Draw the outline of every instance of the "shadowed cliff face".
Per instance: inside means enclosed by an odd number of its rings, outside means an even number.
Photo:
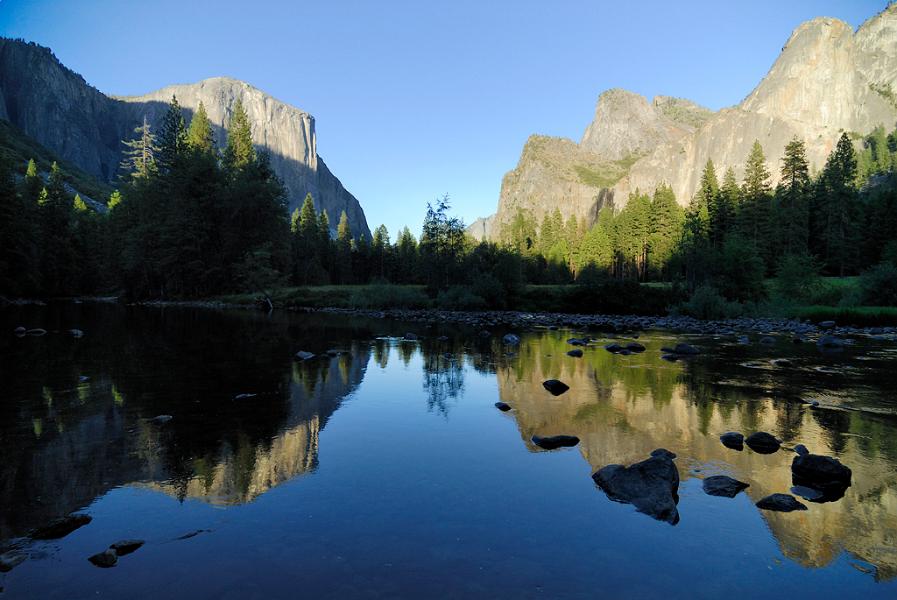
[[[563,356],[569,346],[557,335],[539,341],[531,339],[520,348],[519,357],[497,367],[500,399],[513,407],[522,442],[534,452],[531,436],[576,435],[582,440],[578,448],[593,473],[608,464],[628,465],[645,459],[653,448],[667,448],[678,455],[677,464],[682,481],[723,473],[751,485],[745,492],[753,503],[772,493],[788,493],[793,484],[790,467],[795,454],[787,449],[801,442],[815,453],[837,457],[853,470],[853,484],[840,501],[812,505],[808,513],[787,514],[759,511],[787,556],[808,567],[825,567],[844,551],[874,566],[880,579],[897,577],[897,549],[890,538],[897,529],[897,447],[887,432],[897,425],[894,405],[886,416],[830,409],[813,409],[785,397],[823,398],[823,402],[882,410],[879,400],[891,386],[883,377],[870,379],[869,373],[846,367],[836,381],[813,381],[812,368],[827,361],[813,349],[792,359],[796,366],[789,375],[778,372],[766,362],[746,368],[737,365],[754,359],[757,352],[735,346],[714,349],[713,358],[703,358],[687,363],[670,363],[660,360],[659,348],[675,339],[660,337],[641,338],[648,351],[626,357],[610,354],[598,344],[577,361]],[[757,454],[746,447],[741,452],[724,447],[718,437],[726,431],[767,431],[784,441],[784,449],[769,455]],[[534,392],[548,378],[557,378],[570,385],[570,391],[556,398]],[[821,394],[834,384],[850,389],[843,399]],[[680,503],[681,520],[702,518]],[[841,357],[841,365],[851,364],[850,357]],[[889,353],[876,358],[887,361]]]
[[[113,182],[117,178],[122,149],[121,140],[133,138],[133,130],[146,117],[157,131],[172,96],[176,94],[188,120],[202,100],[214,126],[218,143],[223,146],[226,139],[226,127],[237,99],[242,100],[252,124],[253,142],[270,154],[272,166],[286,186],[291,211],[300,205],[307,193],[311,193],[318,209],[326,209],[334,226],[342,211],[346,211],[353,234],[371,236],[361,205],[330,171],[317,153],[314,118],[307,113],[277,100],[244,82],[222,77],[212,78],[193,84],[173,85],[143,96],[115,98],[103,94],[58,62],[49,49],[19,41],[0,39],[0,118],[7,119],[27,134],[62,157],[102,180]]]

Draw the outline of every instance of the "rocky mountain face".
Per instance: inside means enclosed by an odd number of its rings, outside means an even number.
[[[505,177],[489,236],[498,237],[502,223],[510,219],[519,207],[531,210],[537,218],[558,206],[564,215],[589,215],[608,202],[621,209],[632,190],[653,191],[662,181],[671,185],[680,204],[686,205],[696,191],[703,166],[712,159],[719,174],[731,166],[740,179],[752,143],[760,140],[775,184],[785,146],[795,135],[805,141],[811,169],[820,170],[842,131],[864,134],[881,124],[892,128],[897,120],[897,4],[893,4],[854,31],[849,24],[833,18],[816,18],[797,27],[765,78],[739,105],[713,113],[685,100],[657,97],[650,103],[639,95],[613,89],[600,96],[594,119],[578,145],[579,154],[555,154],[552,162],[566,165],[555,172],[582,172],[577,168],[585,153],[597,164],[615,164],[626,171],[614,181],[584,178],[593,184],[575,188],[561,176],[550,176],[533,164],[534,156],[525,147],[517,168]],[[568,140],[557,140],[556,148],[576,145]]]
[[[335,229],[341,211],[346,211],[353,234],[371,236],[364,213],[356,198],[344,188],[317,153],[314,116],[277,100],[244,82],[226,78],[212,78],[193,84],[173,85],[142,96],[111,97],[101,93],[59,62],[49,49],[20,41],[0,38],[0,116],[63,158],[104,181],[114,182],[121,157],[123,139],[129,139],[144,116],[157,128],[172,96],[176,95],[188,119],[202,101],[215,128],[219,145],[225,144],[227,124],[236,101],[242,101],[251,121],[254,142],[269,153],[273,168],[286,186],[291,211],[300,205],[307,193],[311,193],[318,209],[325,208]]]
[[[476,239],[494,239],[500,237],[502,226],[511,220],[519,210],[529,211],[539,223],[545,214],[559,207],[564,216],[592,222],[603,207],[615,205],[615,185],[626,176],[632,164],[661,144],[676,141],[692,133],[713,113],[687,100],[660,96],[650,102],[640,95],[621,89],[613,89],[602,93],[597,102],[594,121],[588,127],[580,143],[564,138],[534,135],[527,140],[517,167],[503,178],[498,210],[494,216],[476,221],[467,231]]]

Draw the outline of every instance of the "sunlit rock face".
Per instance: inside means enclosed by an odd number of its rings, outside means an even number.
[[[848,24],[833,18],[816,18],[797,27],[765,78],[739,105],[714,113],[686,100],[657,96],[651,103],[637,94],[614,88],[600,96],[593,119],[579,144],[555,138],[539,153],[533,152],[528,141],[516,169],[505,176],[494,221],[488,233],[494,239],[500,236],[502,223],[508,222],[520,208],[533,212],[538,221],[544,213],[559,208],[564,217],[592,215],[606,198],[619,210],[634,190],[650,193],[662,182],[671,185],[679,203],[686,206],[696,191],[702,170],[708,160],[713,160],[719,177],[730,166],[741,179],[752,143],[758,139],[765,152],[773,184],[777,182],[785,145],[796,136],[805,142],[811,170],[820,170],[842,132],[867,133],[880,124],[891,127],[897,122],[897,95],[887,94],[889,86],[897,94],[897,5],[892,5],[854,31]]]
[[[212,122],[219,145],[223,146],[226,139],[225,129],[237,100],[242,101],[250,119],[254,144],[269,153],[272,166],[286,186],[290,210],[299,206],[307,193],[312,193],[318,209],[326,209],[335,228],[341,212],[345,209],[353,235],[370,234],[363,210],[356,199],[331,172],[317,153],[314,116],[278,100],[244,82],[224,77],[211,78],[194,84],[173,85],[142,96],[116,98],[104,95],[58,61],[49,49],[19,41],[0,38],[0,115],[58,155],[105,181],[116,182],[123,147],[121,142],[134,136],[133,130],[146,117],[157,131],[172,95],[176,95],[188,119],[202,101]]]
[[[713,160],[719,173],[731,166],[741,178],[753,140],[759,140],[765,152],[773,183],[777,182],[785,145],[795,136],[805,141],[811,170],[820,170],[842,132],[867,133],[880,124],[891,128],[897,120],[897,103],[881,91],[897,86],[897,6],[893,5],[854,31],[848,24],[836,19],[818,18],[802,24],[795,30],[765,78],[737,107],[721,111],[694,133],[677,142],[658,146],[651,154],[634,164],[629,176],[618,184],[617,193],[625,194],[634,189],[652,189],[661,182],[670,182],[680,203],[687,204],[697,188],[702,168],[708,160]]]
[[[772,493],[788,493],[793,484],[790,466],[795,454],[786,448],[770,455],[727,449],[718,438],[726,431],[767,431],[783,440],[788,448],[798,443],[806,444],[814,453],[835,456],[854,470],[853,484],[841,500],[822,504],[810,503],[810,511],[798,514],[758,513],[768,524],[784,554],[809,567],[829,565],[843,550],[875,567],[880,579],[897,577],[897,549],[888,535],[897,525],[897,448],[880,438],[869,419],[864,423],[845,412],[809,410],[803,405],[734,390],[722,391],[698,385],[691,372],[699,366],[666,363],[658,358],[660,341],[650,343],[646,353],[624,359],[600,348],[587,350],[584,359],[570,360],[562,354],[566,346],[560,338],[552,345],[526,340],[519,350],[519,364],[498,365],[500,400],[512,405],[522,443],[533,451],[531,436],[574,435],[582,440],[577,448],[593,472],[609,464],[629,465],[642,460],[655,448],[665,448],[677,454],[676,462],[682,481],[724,473],[751,485],[743,492],[754,502]],[[557,378],[569,385],[571,390],[559,397],[536,393],[544,379]],[[703,518],[689,509],[688,499],[679,502],[681,521]]]

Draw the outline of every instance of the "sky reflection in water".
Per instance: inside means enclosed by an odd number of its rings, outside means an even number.
[[[598,593],[619,596],[712,597],[725,593],[892,597],[897,591],[897,424],[891,375],[894,341],[861,340],[840,356],[821,356],[813,346],[740,347],[731,340],[694,339],[709,352],[690,362],[662,362],[658,348],[677,340],[669,333],[641,334],[647,352],[626,357],[589,347],[582,359],[566,357],[568,331],[528,331],[512,356],[496,336],[483,340],[473,331],[339,317],[78,305],[10,309],[0,315],[5,332],[20,324],[53,330],[84,329],[82,340],[54,333],[38,338],[0,337],[6,389],[0,407],[1,545],[29,558],[0,578],[5,597],[78,598],[101,594],[146,597],[422,596],[429,595],[591,597]],[[753,502],[770,493],[790,491],[792,451],[763,455],[726,449],[717,437],[727,430],[772,432],[790,446],[804,442],[813,452],[836,456],[853,469],[853,484],[843,499],[789,514],[758,511]],[[637,462],[660,446],[678,453],[680,522],[673,527],[608,499],[589,476],[604,464]],[[94,520],[61,540],[38,542],[23,537],[33,528],[80,509]],[[148,543],[110,569],[95,568],[86,558],[122,538],[143,538]],[[700,487],[703,476],[726,473],[752,486],[733,499],[706,496]],[[574,434],[583,440],[575,449],[545,452],[529,442],[533,435]],[[298,363],[291,358],[298,349],[321,353],[330,348],[347,353]],[[571,391],[554,398],[540,384],[549,377],[566,381]],[[426,337],[417,343],[397,339],[408,330]],[[770,357],[790,357],[787,369],[769,365]],[[810,409],[798,396],[838,408]],[[514,408],[503,414],[492,405],[500,399]],[[160,413],[175,417],[165,425],[151,422]]]

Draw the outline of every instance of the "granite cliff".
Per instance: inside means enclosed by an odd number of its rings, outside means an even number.
[[[356,199],[331,172],[317,152],[314,116],[272,97],[244,82],[222,77],[207,79],[193,84],[173,85],[142,96],[114,97],[106,95],[91,86],[79,75],[62,65],[49,49],[31,43],[0,38],[0,118],[7,120],[23,132],[64,159],[103,181],[115,181],[123,147],[122,140],[129,139],[145,115],[153,126],[158,126],[172,96],[176,95],[188,119],[202,100],[215,129],[218,143],[223,145],[231,112],[237,100],[241,100],[250,117],[254,142],[270,154],[272,166],[286,186],[290,210],[300,205],[307,192],[312,194],[318,208],[326,208],[334,228],[341,212],[345,209],[354,235],[370,235],[364,212]]]
[[[687,204],[695,192],[703,165],[711,158],[720,173],[731,166],[740,178],[753,140],[761,141],[775,183],[785,145],[795,136],[805,140],[811,169],[819,170],[842,132],[867,133],[880,124],[892,128],[897,120],[897,4],[893,4],[854,31],[850,25],[834,18],[817,18],[797,26],[765,78],[740,104],[714,113],[688,101],[660,96],[651,101],[625,90],[609,90],[599,97],[594,118],[579,143],[559,138],[529,138],[516,168],[504,177],[496,214],[469,230],[474,237],[497,238],[503,225],[520,209],[530,210],[537,220],[557,206],[564,216],[593,217],[602,206],[622,207],[632,190],[651,191],[663,181],[671,185],[680,204]],[[543,143],[541,152],[533,152],[532,139],[552,140]]]

